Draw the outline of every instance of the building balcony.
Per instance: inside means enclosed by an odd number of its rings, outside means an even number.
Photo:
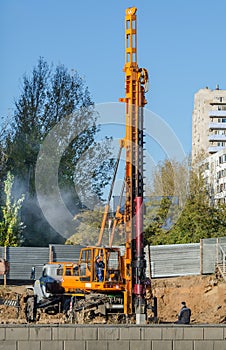
[[[209,111],[209,117],[222,117],[220,118],[225,117],[226,119],[226,110],[213,110]]]
[[[218,141],[222,142],[226,141],[226,135],[214,134],[212,134],[208,136],[208,140],[211,141]]]
[[[209,123],[209,129],[226,130],[226,123],[216,123],[213,122]]]
[[[211,146],[209,147],[208,148],[208,153],[215,153],[223,149],[225,149],[225,146]]]
[[[226,191],[221,191],[223,192],[217,193],[215,195],[215,199],[221,199],[226,197]]]

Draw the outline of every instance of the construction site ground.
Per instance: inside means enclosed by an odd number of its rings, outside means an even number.
[[[159,323],[174,323],[177,319],[177,315],[180,309],[182,301],[186,301],[187,305],[191,308],[192,313],[191,320],[191,324],[215,324],[226,323],[226,282],[220,279],[217,279],[215,275],[202,276],[192,276],[168,278],[161,278],[152,280],[153,294],[157,297],[158,303],[158,315]],[[24,312],[24,306],[23,298],[26,294],[26,285],[21,286],[9,285],[5,288],[2,284],[0,287],[0,298],[7,298],[11,300],[15,300],[18,293],[20,296],[20,304],[19,317],[17,317],[17,308],[10,306],[0,306],[0,324],[21,324],[26,323]],[[38,322],[39,324],[60,323],[67,323],[63,314],[49,315],[42,313]],[[100,320],[96,319],[94,323],[105,323],[100,317]]]

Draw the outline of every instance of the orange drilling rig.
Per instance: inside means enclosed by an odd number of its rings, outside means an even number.
[[[136,7],[126,9],[125,24],[125,63],[124,67],[125,77],[125,97],[119,100],[125,103],[126,117],[126,130],[125,137],[121,140],[119,155],[117,160],[111,188],[103,219],[97,246],[83,248],[80,253],[80,260],[75,263],[67,263],[63,262],[45,264],[43,276],[34,283],[34,299],[28,298],[27,315],[30,320],[34,320],[34,309],[41,308],[49,308],[60,302],[65,312],[69,310],[76,315],[82,310],[90,316],[94,314],[108,315],[117,313],[128,317],[135,317],[137,325],[146,323],[147,307],[147,300],[145,295],[147,286],[147,281],[145,272],[146,262],[144,252],[143,223],[143,108],[146,103],[145,95],[148,84],[148,73],[146,69],[137,67],[137,28]],[[120,205],[116,212],[109,247],[102,247],[102,238],[107,221],[112,193],[122,148],[126,151],[125,178],[125,204],[123,213],[120,213]],[[112,247],[115,226],[119,222],[124,225],[126,241],[124,254],[122,255],[119,248]]]

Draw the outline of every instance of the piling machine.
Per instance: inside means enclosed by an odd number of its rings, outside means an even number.
[[[121,314],[128,318],[135,318],[138,325],[146,322],[147,307],[146,290],[146,263],[144,251],[143,222],[143,194],[144,190],[143,179],[143,108],[146,103],[145,95],[148,85],[148,74],[147,70],[138,66],[137,61],[137,28],[136,7],[126,8],[125,23],[125,63],[124,67],[125,77],[125,98],[120,98],[120,102],[125,102],[126,126],[125,138],[120,141],[120,148],[108,201],[104,213],[98,242],[96,246],[83,248],[80,253],[80,260],[75,263],[56,262],[45,266],[45,275],[35,282],[34,289],[35,299],[28,298],[27,315],[30,320],[35,319],[34,312],[37,308],[46,308],[61,303],[64,311],[69,310],[78,315],[82,311],[84,316],[86,311],[91,318],[92,313],[105,315],[114,314]],[[121,152],[125,148],[125,205],[122,213],[119,206],[115,215],[109,247],[102,246],[102,238],[108,219],[111,198]],[[112,247],[115,226],[119,222],[123,224],[125,232],[125,249],[123,255],[118,247]]]

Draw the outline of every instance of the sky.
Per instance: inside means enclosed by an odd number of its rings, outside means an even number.
[[[13,114],[14,100],[20,95],[22,78],[25,73],[30,74],[41,55],[48,63],[63,64],[70,70],[76,70],[84,78],[95,103],[117,102],[119,97],[124,97],[124,24],[125,8],[133,6],[137,6],[138,26],[138,65],[148,70],[150,79],[150,89],[147,95],[148,104],[147,108],[160,116],[172,128],[187,154],[191,152],[191,123],[194,95],[200,88],[208,87],[213,90],[218,83],[221,89],[225,89],[226,47],[225,43],[226,33],[226,1],[198,0],[183,1],[179,0],[161,0],[155,1],[149,0],[137,1],[117,0],[113,1],[101,0],[94,1],[88,0],[81,1],[75,0],[0,0],[0,44],[1,48],[0,65],[0,117],[7,117]]]

